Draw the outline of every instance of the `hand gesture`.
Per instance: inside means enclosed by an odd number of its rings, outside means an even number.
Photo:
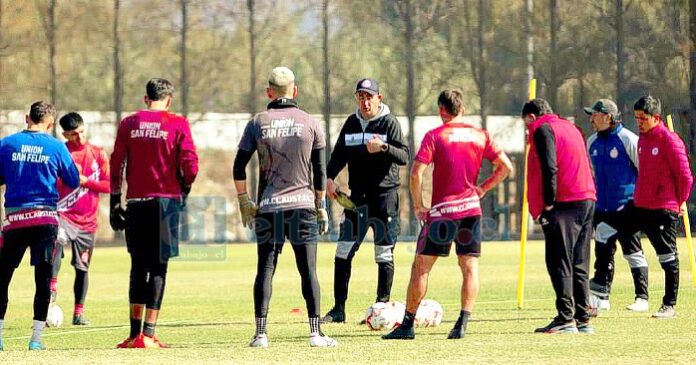
[[[367,149],[369,153],[377,153],[382,151],[382,147],[381,146],[385,144],[380,138],[375,135],[374,137],[367,142]]]

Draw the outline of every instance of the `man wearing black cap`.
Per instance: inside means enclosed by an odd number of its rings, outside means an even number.
[[[374,238],[375,260],[378,266],[377,302],[389,302],[394,273],[393,252],[399,230],[399,205],[398,188],[400,184],[399,167],[407,164],[409,159],[409,150],[403,138],[399,122],[390,112],[389,107],[383,103],[377,81],[368,78],[358,81],[355,91],[356,100],[358,104],[356,112],[347,118],[339,135],[327,168],[327,195],[331,200],[337,197],[338,186],[333,181],[344,167],[348,166],[350,197],[358,208],[353,210],[346,209],[340,231],[335,258],[334,285],[335,306],[322,318],[322,322],[345,322],[345,303],[347,299],[352,260],[364,238],[369,227],[373,228]]]
[[[617,237],[622,248],[623,254],[630,266],[635,288],[635,301],[626,308],[631,311],[643,312],[648,310],[648,265],[642,250],[639,232],[632,234],[625,231],[630,212],[634,209],[633,196],[638,169],[638,136],[622,126],[618,109],[615,103],[608,99],[600,99],[591,106],[583,109],[589,115],[596,133],[590,136],[587,143],[589,153],[594,170],[597,199],[593,223],[595,234],[595,253],[594,276],[590,281],[591,303],[593,314],[610,308],[609,297],[614,274],[614,259]]]

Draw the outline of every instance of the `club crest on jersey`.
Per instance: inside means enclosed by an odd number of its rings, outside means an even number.
[[[613,147],[610,151],[610,153],[609,154],[612,159],[614,159],[618,158],[619,154],[618,149],[615,147]]]
[[[656,147],[654,147],[651,152],[653,156],[657,156],[659,152],[659,149]]]

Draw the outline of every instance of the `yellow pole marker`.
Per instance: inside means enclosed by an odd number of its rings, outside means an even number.
[[[691,233],[690,222],[686,202],[684,202],[681,207],[683,221],[686,240],[687,244],[692,280],[693,285],[696,287],[696,260],[694,255],[694,251]],[[671,115],[667,115],[667,125],[670,131],[674,132],[674,129]]]
[[[525,143],[524,167],[523,180],[521,217],[520,238],[520,256],[518,278],[516,295],[517,305],[518,309],[522,309],[524,302],[524,290],[526,255],[526,250],[528,223],[529,214],[528,210],[527,181],[528,174],[526,161],[528,157],[530,147],[528,143]],[[531,100],[536,98],[536,79],[531,79],[529,85],[528,96],[530,101]]]

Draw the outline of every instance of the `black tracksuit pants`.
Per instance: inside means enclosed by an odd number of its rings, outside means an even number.
[[[663,305],[676,306],[679,283],[679,262],[676,241],[676,237],[679,218],[677,213],[669,210],[661,209],[651,209],[635,208],[633,216],[629,221],[631,223],[626,233],[629,234],[640,231],[643,231],[650,241],[658,256],[658,260],[665,273],[665,293],[663,297]]]
[[[558,313],[556,320],[566,322],[575,319],[585,322],[589,319],[588,309],[589,303],[589,280],[590,246],[594,209],[594,201],[557,202],[552,210],[543,212],[540,219],[545,238],[546,265],[556,296],[556,306]]]
[[[612,212],[602,212],[596,211],[594,217],[595,243],[595,250],[594,275],[590,282],[590,287],[594,294],[607,299],[611,291],[615,268],[614,258],[617,247],[616,242],[620,244],[623,254],[629,265],[633,279],[636,298],[648,299],[648,266],[641,246],[640,233],[635,231],[626,233],[627,229],[630,225],[634,215],[634,208],[631,201],[622,211]]]

